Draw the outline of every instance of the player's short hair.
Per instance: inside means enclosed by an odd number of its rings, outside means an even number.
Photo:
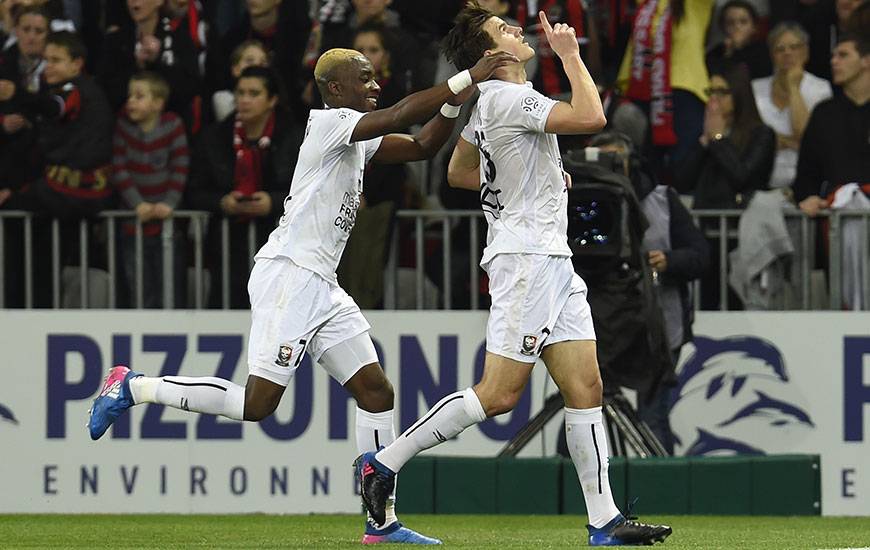
[[[52,45],[63,48],[67,51],[71,59],[85,59],[87,54],[86,47],[78,34],[68,31],[60,31],[50,33],[47,38],[46,45]]]
[[[320,56],[315,66],[314,73],[315,79],[319,84],[334,80],[337,72],[347,64],[360,58],[365,58],[362,53],[352,49],[342,48],[334,48],[327,51]]]
[[[496,48],[495,41],[483,27],[488,20],[493,17],[493,13],[481,7],[477,2],[472,0],[459,13],[454,21],[454,25],[442,43],[442,50],[448,60],[460,71],[473,67],[484,55],[485,50]]]
[[[256,47],[260,49],[268,55],[268,51],[265,46],[260,40],[254,39],[250,39],[242,42],[231,52],[230,61],[231,66],[234,66],[240,62],[245,50],[252,47]]]
[[[328,83],[337,79],[340,71],[350,64],[360,59],[365,60],[365,56],[360,52],[356,50],[343,48],[333,48],[322,54],[316,63],[314,71],[315,81],[320,91],[321,95],[324,99],[329,95],[328,90]]]
[[[133,75],[130,79],[130,83],[137,82],[144,82],[153,96],[164,101],[168,100],[170,93],[170,88],[168,82],[158,73],[151,71],[142,71]]]
[[[867,37],[857,33],[843,33],[837,40],[837,45],[847,42],[854,42],[856,49],[861,57],[863,57],[870,54],[870,41],[868,41]]]

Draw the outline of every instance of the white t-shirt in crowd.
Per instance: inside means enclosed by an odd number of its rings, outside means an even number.
[[[265,245],[257,252],[255,259],[286,257],[298,265],[314,272],[331,282],[337,283],[336,270],[350,233],[354,225],[363,187],[363,176],[365,165],[374,156],[382,141],[382,137],[356,142],[350,142],[354,128],[365,113],[345,108],[338,109],[311,110],[288,195],[284,201],[284,213]]]
[[[772,96],[773,76],[752,80],[752,86],[759,113],[763,122],[778,134],[789,136],[793,135],[789,106],[781,110],[774,104]],[[790,187],[795,179],[799,151],[791,149],[778,149],[770,182],[770,188]],[[798,88],[810,114],[816,105],[832,96],[832,89],[830,83],[826,80],[805,72]]]
[[[462,130],[462,138],[478,147],[480,154],[480,201],[488,223],[487,244],[480,263],[485,268],[498,253],[525,253],[572,256],[567,240],[567,193],[556,135],[544,132],[547,118],[556,101],[542,95],[531,87],[531,83],[519,84],[495,80],[478,84],[480,95],[467,126]]]

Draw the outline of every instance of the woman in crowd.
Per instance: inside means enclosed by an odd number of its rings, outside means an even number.
[[[746,70],[743,66],[734,66],[713,72],[706,94],[710,97],[705,110],[703,133],[682,163],[675,168],[675,184],[680,193],[692,193],[694,209],[732,209],[745,207],[754,191],[767,188],[775,154],[776,137],[773,131],[763,124],[758,112]],[[701,299],[703,309],[719,309],[719,276],[721,268],[717,239],[709,243],[713,251],[710,268],[702,280]],[[719,225],[709,222],[701,225],[709,229]],[[737,243],[729,243],[730,249]],[[733,307],[737,301],[730,301]]]
[[[237,82],[244,69],[251,66],[269,66],[269,56],[263,44],[259,40],[251,39],[240,44],[231,54],[231,72],[233,83]],[[213,94],[212,103],[215,120],[219,122],[225,120],[236,108],[234,90],[219,90]]]
[[[759,16],[754,6],[746,0],[729,0],[722,8],[719,13],[718,24],[725,37],[724,41],[709,52],[707,56],[707,65],[712,68],[724,64],[744,64],[748,68],[751,78],[760,78],[771,74],[771,65],[764,44],[759,38]]]
[[[203,131],[191,167],[191,176],[188,186],[188,200],[191,208],[212,212],[205,248],[210,277],[209,307],[227,307],[243,309],[248,307],[247,280],[254,253],[264,243],[283,209],[283,200],[287,194],[302,137],[300,129],[295,126],[280,104],[280,80],[270,68],[251,66],[242,71],[235,88],[236,113],[225,120]],[[229,302],[224,301],[222,259],[227,252]],[[228,241],[223,248],[223,220],[228,220]],[[254,223],[254,240],[249,242],[249,223]]]
[[[829,82],[810,73],[805,70],[809,57],[809,36],[798,23],[784,22],[776,26],[768,36],[769,49],[774,67],[774,75],[754,80],[752,86],[759,113],[763,122],[776,132],[777,142],[775,163],[769,186],[775,188],[789,187],[795,178],[800,142],[811,112],[816,104],[832,96],[832,89]]]

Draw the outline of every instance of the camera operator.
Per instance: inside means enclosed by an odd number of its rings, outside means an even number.
[[[599,153],[615,155],[615,162],[611,166],[629,178],[648,224],[644,232],[641,248],[651,270],[664,320],[665,335],[673,359],[671,368],[659,384],[638,392],[638,413],[658,438],[669,454],[673,454],[673,438],[669,423],[670,392],[675,380],[674,369],[682,345],[692,339],[693,309],[689,282],[700,277],[707,268],[709,261],[709,247],[700,230],[694,223],[689,212],[673,189],[663,185],[657,185],[651,172],[644,168],[629,137],[618,132],[607,131],[597,135],[590,142],[590,147],[597,148]]]

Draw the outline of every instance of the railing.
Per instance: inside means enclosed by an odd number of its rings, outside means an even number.
[[[486,230],[482,212],[477,210],[433,211],[399,210],[396,215],[401,225],[412,225],[410,232],[394,231],[384,277],[384,308],[393,309],[409,305],[399,297],[413,295],[413,309],[427,309],[427,302],[437,304],[436,309],[454,309],[453,297],[454,283],[453,229],[462,221],[468,221],[468,272],[459,279],[469,281],[469,309],[479,309],[482,301],[480,287],[482,271],[479,267],[481,238]],[[121,220],[135,221],[134,260],[135,271],[132,307],[143,308],[143,227],[131,211],[108,211],[100,213],[98,220],[78,220],[78,288],[81,308],[89,305],[89,223],[105,223],[108,308],[116,308],[118,293],[118,225]],[[216,222],[207,212],[180,210],[163,222],[160,241],[163,262],[162,283],[162,308],[175,308],[174,243],[176,224],[182,219],[188,226],[188,237],[194,253],[188,271],[192,274],[193,290],[189,306],[196,309],[206,307],[206,287],[203,257],[206,224]],[[820,219],[828,219],[829,281],[829,309],[840,310],[843,302],[842,273],[843,266],[842,231],[845,220],[860,219],[862,243],[860,264],[865,275],[870,273],[870,253],[868,249],[870,212],[841,210],[822,213]],[[0,265],[5,262],[7,220],[23,220],[23,304],[25,308],[34,308],[34,223],[42,223],[44,219],[22,211],[0,211]],[[816,238],[816,221],[793,209],[784,212],[789,222],[798,226],[799,238],[794,241],[800,276],[800,309],[811,309],[810,273],[815,262]],[[703,222],[707,238],[717,239],[718,246],[710,254],[718,254],[721,266],[728,266],[729,239],[737,238],[737,222],[742,210],[696,210],[691,213],[697,222]],[[58,309],[62,303],[61,272],[61,226],[58,220],[50,220],[51,290],[51,306]],[[220,218],[221,251],[220,266],[221,277],[220,306],[227,310],[230,303],[230,262],[239,260],[230,256],[230,220]],[[441,244],[441,287],[433,290],[426,277],[426,245],[433,242]],[[247,261],[250,267],[258,246],[255,222],[247,222]],[[719,274],[719,309],[727,310],[728,271],[722,268]],[[400,250],[403,244],[413,244],[413,268],[399,267]],[[6,273],[0,268],[0,307],[5,307]],[[870,281],[863,281],[863,309],[870,309]],[[400,269],[407,275],[409,269],[413,270],[412,293],[408,282],[399,277]],[[698,308],[699,282],[694,283],[695,307]]]

